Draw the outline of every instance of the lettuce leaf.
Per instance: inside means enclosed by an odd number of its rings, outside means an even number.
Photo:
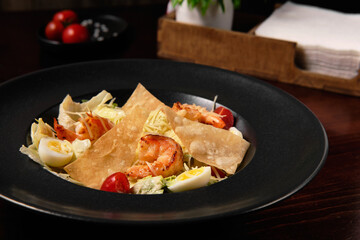
[[[38,148],[41,138],[46,137],[55,137],[54,131],[53,130],[51,126],[44,122],[42,118],[40,118],[37,120],[31,126],[31,135],[32,143],[36,149]]]
[[[148,176],[138,181],[133,185],[132,190],[134,194],[162,194],[164,191],[165,184],[162,176],[155,176],[157,177]]]
[[[59,124],[72,131],[75,131],[76,123],[81,116],[87,112],[95,110],[98,106],[104,104],[108,101],[113,98],[111,94],[104,90],[92,98],[88,101],[82,103],[74,102],[69,94],[64,99],[59,108],[59,113],[58,120]]]
[[[118,107],[114,107],[111,105],[100,105],[92,112],[102,117],[108,119],[115,124],[117,124],[125,117],[125,113],[122,109]]]

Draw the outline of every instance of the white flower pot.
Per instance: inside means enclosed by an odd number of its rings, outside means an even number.
[[[216,0],[212,2],[204,15],[201,14],[201,10],[199,6],[194,7],[193,9],[188,5],[187,0],[183,1],[182,5],[176,7],[176,21],[191,24],[204,26],[224,29],[231,30],[232,26],[234,12],[234,8],[232,0],[224,0],[225,12],[223,12],[220,6]]]

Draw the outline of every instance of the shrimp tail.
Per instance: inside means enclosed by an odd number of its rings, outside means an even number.
[[[198,121],[198,122],[206,124],[211,125],[218,128],[224,128],[226,125],[224,121],[222,120],[221,116],[214,112],[210,112],[208,111],[204,108],[196,105],[182,104],[180,102],[176,102],[175,104],[174,102],[172,109],[177,112],[177,114],[191,120]]]
[[[220,117],[209,114],[206,115],[202,118],[200,122],[210,125],[211,125],[218,128],[222,128],[226,127],[226,125],[225,123]]]
[[[127,176],[133,179],[137,179],[142,178],[149,176],[155,176],[154,172],[153,174],[149,166],[145,165],[139,165],[137,166],[133,166],[126,171]]]
[[[55,117],[54,120],[54,129],[56,133],[57,138],[63,140],[69,140],[67,141],[72,142],[78,137],[76,133],[72,131],[67,129],[63,126],[59,124],[58,123]]]

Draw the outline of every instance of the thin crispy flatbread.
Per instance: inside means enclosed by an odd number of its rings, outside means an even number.
[[[225,171],[229,174],[234,174],[238,166],[242,161],[250,145],[251,144],[241,137],[234,134],[227,130],[216,128],[215,127],[187,119],[179,115],[169,107],[165,106],[163,110],[166,115],[169,122],[176,134],[192,156],[197,160],[206,164],[216,167]]]
[[[106,178],[113,173],[118,172],[124,172],[134,163],[136,156],[136,150],[142,131],[143,126],[148,116],[147,111],[140,107],[136,106],[129,110],[123,120],[106,133],[100,138],[81,156],[75,161],[64,168],[67,173],[74,179],[91,188],[99,189]]]
[[[163,106],[164,104],[149,92],[143,85],[139,83],[134,91],[130,97],[124,105],[123,104],[122,110],[126,113],[137,106],[139,106],[145,110],[148,114],[155,109],[160,106]]]

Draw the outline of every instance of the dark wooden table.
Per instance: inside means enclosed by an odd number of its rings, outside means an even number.
[[[263,239],[360,239],[360,98],[342,95],[291,85],[269,82],[293,95],[310,108],[323,124],[327,132],[330,146],[328,157],[324,166],[316,177],[302,189],[287,199],[263,209],[247,214],[200,222],[160,226],[134,226],[110,225],[66,219],[47,215],[17,206],[4,200],[0,199],[0,239],[36,239],[40,237],[49,238],[56,236],[67,238],[73,236],[98,238],[105,239],[112,236],[119,238],[132,237],[148,237],[173,238],[181,235],[185,237],[201,235],[220,237]],[[53,11],[39,11],[41,12],[0,13],[0,82],[37,70],[53,65],[64,64],[78,60],[51,61],[44,56],[37,41],[36,34],[39,27],[52,17]],[[113,9],[96,9],[78,10],[82,13],[110,13],[121,17],[129,23],[130,30],[128,39],[121,50],[114,54],[94,57],[89,54],[86,60],[116,58],[156,58],[156,37],[157,19],[164,14],[166,6],[162,5],[135,7],[125,7]]]

